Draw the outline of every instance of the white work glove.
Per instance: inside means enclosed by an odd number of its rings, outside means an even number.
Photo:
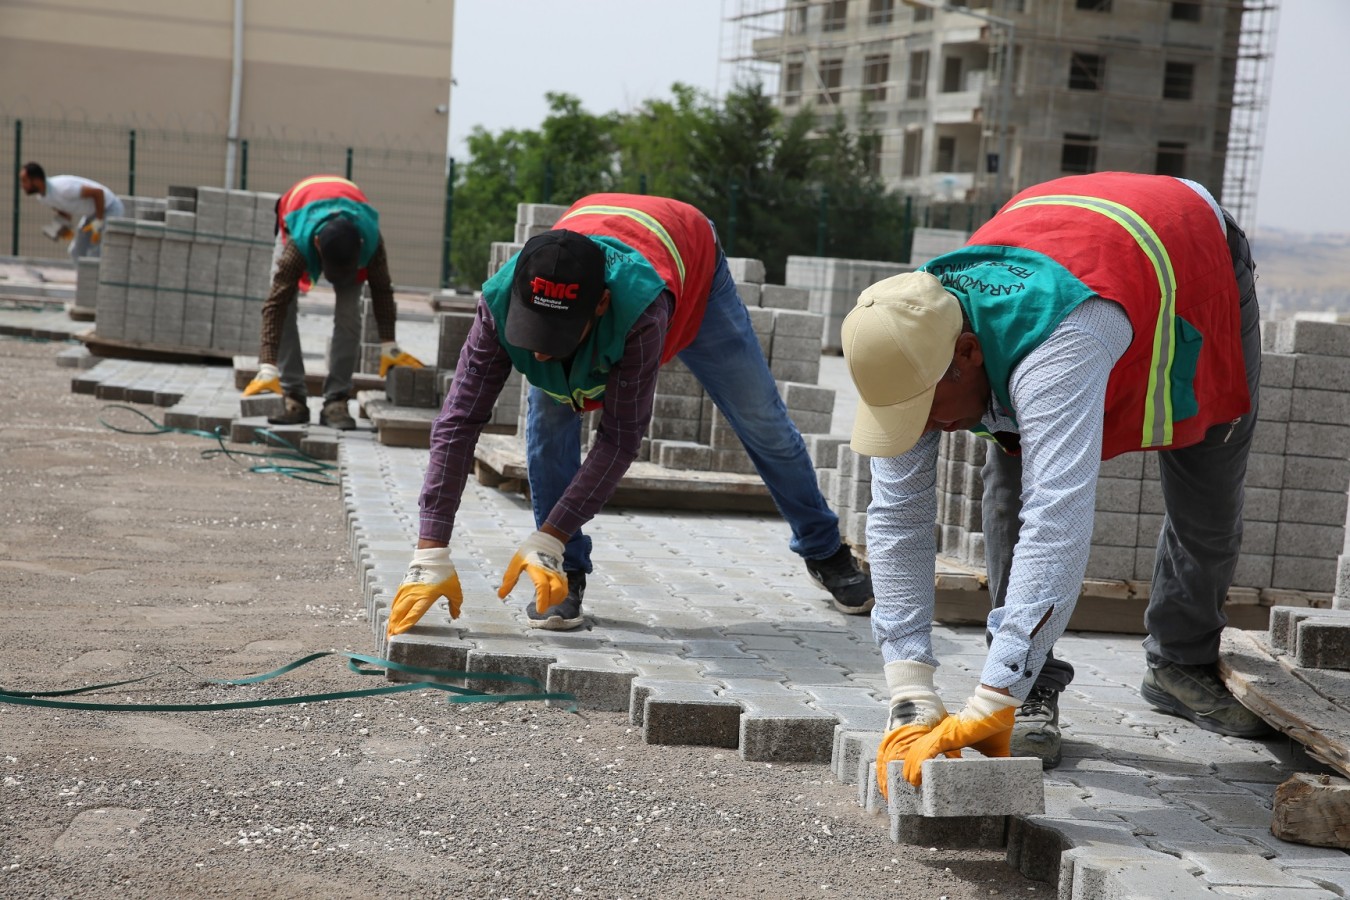
[[[876,777],[883,796],[888,796],[887,766],[890,762],[903,760],[916,740],[925,736],[947,717],[948,713],[933,686],[934,667],[917,661],[904,660],[886,663],[884,671],[890,695],[890,710],[886,734],[879,746],[876,764]]]
[[[423,363],[411,355],[400,349],[395,341],[381,341],[381,348],[380,367],[379,374],[383,378],[391,367],[402,366],[413,368],[423,368]]]
[[[248,397],[264,392],[271,392],[279,395],[283,393],[280,382],[280,374],[278,369],[275,365],[268,363],[263,363],[259,367],[255,376],[244,390],[243,396]]]
[[[541,531],[535,531],[518,549],[508,565],[498,592],[499,598],[505,600],[515,587],[522,571],[529,575],[534,584],[536,595],[536,609],[541,614],[564,600],[568,592],[568,580],[562,568],[564,552],[564,544],[556,538]]]
[[[458,618],[463,600],[462,589],[448,547],[419,549],[414,552],[412,560],[391,606],[386,633],[391,637],[409,630],[441,596],[446,597],[452,619]]]

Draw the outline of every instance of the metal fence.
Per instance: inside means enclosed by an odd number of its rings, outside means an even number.
[[[448,200],[447,159],[440,154],[386,147],[356,147],[324,142],[257,138],[240,141],[233,185],[224,185],[226,142],[224,135],[47,119],[0,116],[0,171],[11,173],[13,183],[9,214],[0,218],[0,253],[40,258],[62,258],[66,247],[45,238],[40,231],[51,219],[49,210],[20,192],[17,171],[24,162],[37,161],[50,175],[75,174],[96,180],[120,195],[164,197],[170,185],[225,187],[282,193],[305,176],[321,173],[341,174],[359,184],[379,213],[395,284],[430,288],[444,283],[448,270],[445,259]]]

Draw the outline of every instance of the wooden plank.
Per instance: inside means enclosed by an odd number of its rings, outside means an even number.
[[[1264,635],[1258,632],[1230,629],[1223,633],[1220,652],[1220,675],[1238,700],[1268,723],[1306,747],[1312,756],[1350,777],[1350,709],[1345,705],[1350,699],[1343,686],[1333,695],[1332,683],[1325,680],[1325,670],[1316,670],[1317,676],[1304,677],[1305,671],[1294,666],[1290,656],[1272,651]]]
[[[1297,773],[1276,788],[1271,828],[1272,834],[1279,839],[1308,845],[1350,849],[1350,781],[1332,776]]]
[[[233,354],[206,348],[116,340],[98,336],[95,331],[91,330],[70,335],[83,343],[93,355],[108,358],[127,359],[137,361],[195,363],[219,364],[231,361]]]

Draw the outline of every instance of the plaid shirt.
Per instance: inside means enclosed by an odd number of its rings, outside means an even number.
[[[270,292],[263,306],[261,342],[259,357],[260,364],[276,364],[279,341],[287,307],[296,301],[300,280],[307,272],[305,259],[292,240],[286,238],[284,249],[276,263]],[[395,341],[396,309],[384,243],[382,238],[366,268],[372,301],[372,308],[381,341]]]

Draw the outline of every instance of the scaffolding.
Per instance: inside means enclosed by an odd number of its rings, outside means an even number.
[[[1277,28],[1279,0],[1247,0],[1243,10],[1233,87],[1232,108],[1223,181],[1223,202],[1241,226],[1249,231],[1254,228],[1263,143],[1265,134]]]
[[[800,65],[801,95],[821,104],[822,111],[852,107],[848,98],[831,104],[829,98],[859,96],[870,87],[882,87],[898,98],[906,86],[904,69],[894,64],[884,85],[826,85],[813,64],[825,51],[836,56],[851,49],[888,41],[908,41],[914,33],[911,5],[873,0],[725,0],[720,80],[722,89],[743,81],[758,81],[782,103],[785,93],[780,81],[789,60]],[[1220,77],[1212,122],[1214,142],[1195,142],[1188,151],[1204,181],[1245,228],[1253,224],[1267,112],[1279,0],[1198,0],[1199,9],[1225,12],[1223,50],[1211,49]],[[985,99],[976,115],[984,130],[980,158],[993,149],[993,110],[1002,103],[1025,116],[1031,95],[1062,92],[1063,84],[1043,81],[1049,70],[1035,74],[1035,58],[1101,46],[1101,52],[1129,49],[1137,63],[1138,54],[1202,53],[1193,40],[1174,42],[1166,36],[1169,18],[1186,25],[1174,12],[1162,18],[1163,37],[1151,40],[1119,39],[1107,29],[1090,34],[1065,27],[1075,11],[1075,0],[1039,0],[1034,5],[1016,0],[953,0],[945,9],[956,14],[965,5],[1008,17],[1016,23],[1017,99],[1011,104],[991,93],[1000,88],[1001,73],[988,72]],[[1053,98],[1034,121],[1016,121],[1010,131],[1012,146],[999,164],[1011,171],[1019,156],[1056,159],[1065,132],[1079,129],[1059,126]],[[1151,123],[1159,96],[1142,85],[1103,94],[1100,121],[1120,121],[1120,117]],[[1122,167],[1151,172],[1150,147],[1127,145],[1118,138],[1101,140],[1102,152]],[[892,133],[884,165],[888,183],[904,180],[899,123],[880,129]],[[1004,53],[1004,28],[985,28],[980,39],[988,48],[991,69]],[[825,30],[821,22],[847,15],[848,26]],[[993,186],[990,173],[976,173],[976,185]],[[905,128],[916,128],[913,118],[904,113]],[[1160,6],[1173,6],[1172,0],[1150,0]],[[877,26],[878,11],[886,24]]]

